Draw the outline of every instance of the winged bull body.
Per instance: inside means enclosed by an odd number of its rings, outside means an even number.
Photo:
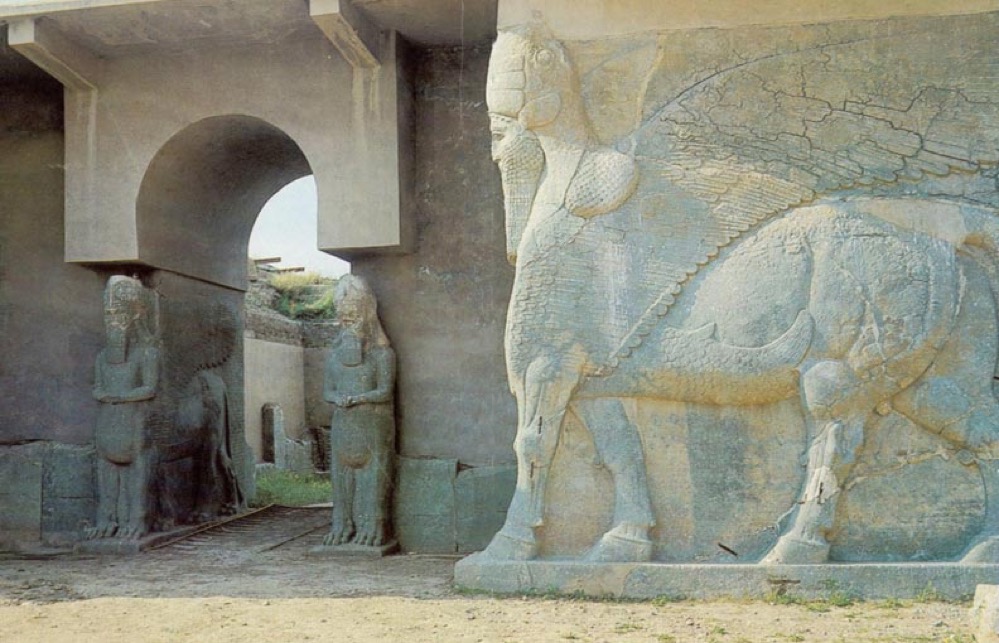
[[[647,560],[653,551],[648,532],[654,525],[640,439],[620,400],[645,397],[730,405],[760,404],[800,396],[809,429],[806,482],[791,525],[763,561],[771,563],[812,563],[826,560],[836,505],[871,415],[895,409],[925,428],[984,456],[999,437],[999,407],[990,389],[997,359],[996,297],[999,230],[993,209],[955,199],[928,199],[891,184],[901,176],[913,180],[927,173],[972,172],[996,161],[996,149],[974,144],[961,155],[941,156],[941,146],[860,113],[842,111],[800,126],[817,138],[807,152],[786,153],[769,137],[747,153],[744,128],[725,129],[697,101],[714,100],[740,83],[740,76],[719,74],[707,92],[697,87],[673,101],[633,135],[629,152],[600,146],[591,132],[568,54],[540,28],[530,27],[501,34],[491,60],[488,95],[494,139],[493,154],[502,172],[507,209],[508,253],[517,268],[505,332],[508,378],[518,404],[518,486],[505,525],[485,553],[497,558],[530,558],[538,554],[535,530],[544,523],[546,485],[565,414],[571,411],[587,426],[615,484],[614,523],[589,553],[592,560]],[[999,560],[999,487],[993,467],[981,467],[990,502],[985,529],[968,550],[965,561]],[[859,199],[857,189],[881,181],[894,187]],[[842,141],[844,123],[857,130],[861,146]],[[839,128],[823,148],[820,128],[831,121]],[[959,364],[947,355],[979,353]],[[941,389],[954,396],[941,405]],[[734,152],[726,137],[740,141]]]

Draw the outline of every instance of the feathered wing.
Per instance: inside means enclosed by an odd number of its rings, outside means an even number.
[[[162,366],[161,392],[156,409],[149,421],[154,440],[161,444],[168,444],[186,438],[178,435],[177,410],[180,399],[189,392],[187,387],[200,372],[222,366],[234,355],[238,346],[239,323],[236,313],[223,303],[192,299],[179,302],[165,302],[164,318],[160,320],[163,333],[161,354]]]
[[[623,231],[643,263],[644,278],[639,288],[640,310],[634,310],[601,369],[605,372],[629,354],[662,319],[689,278],[738,237],[796,206],[826,195],[860,193],[877,195],[946,196],[999,207],[993,166],[999,161],[999,56],[993,51],[999,26],[997,14],[951,19],[962,37],[939,47],[940,22],[932,30],[897,33],[760,59],[721,71],[687,90],[659,110],[645,110],[651,116],[632,134],[630,143],[641,173],[638,191],[625,210]]]

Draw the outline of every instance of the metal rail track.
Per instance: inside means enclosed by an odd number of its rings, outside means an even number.
[[[149,549],[172,554],[201,554],[215,551],[260,553],[276,549],[329,527],[330,508],[291,507],[276,505],[269,505],[256,510],[209,524],[178,538]]]

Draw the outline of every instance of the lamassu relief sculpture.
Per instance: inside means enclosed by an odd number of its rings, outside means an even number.
[[[508,253],[517,268],[505,332],[508,378],[518,406],[518,482],[505,524],[482,556],[494,560],[522,560],[560,554],[592,561],[700,560],[697,538],[737,563],[800,564],[849,559],[999,561],[998,407],[995,396],[999,223],[995,165],[999,158],[999,83],[994,82],[996,19],[960,19],[961,43],[941,46],[910,22],[799,32],[753,57],[716,38],[733,52],[727,61],[687,71],[685,87],[669,74],[684,51],[668,38],[577,44],[589,76],[581,81],[568,48],[535,24],[501,32],[489,68],[487,100],[506,203]],[[602,506],[602,498],[579,493],[610,485],[606,516],[596,516],[596,537],[579,553],[564,544],[574,530],[552,526],[567,504]],[[866,519],[930,488],[932,505],[953,514],[947,524],[895,525]],[[633,57],[634,91],[620,116],[597,95],[601,60],[625,68]],[[580,458],[566,471],[572,450],[591,440],[596,465],[585,481]],[[728,515],[710,517],[734,539],[724,544],[702,523],[724,501]],[[886,534],[881,550],[854,546],[868,527]],[[862,468],[884,453],[880,482],[872,484]],[[597,133],[587,112],[595,110],[612,122]],[[632,127],[619,127],[629,106],[639,117]],[[699,497],[702,504],[662,499],[671,494]],[[670,534],[693,543],[686,549],[672,544]],[[684,436],[666,444],[660,436],[671,431]],[[587,438],[568,428],[585,426]]]
[[[222,314],[200,316],[203,327],[184,329],[191,345],[182,355],[165,355],[162,349],[158,294],[131,276],[112,276],[103,296],[107,344],[97,358],[93,394],[101,405],[95,432],[98,480],[98,507],[94,526],[86,530],[85,537],[91,541],[110,541],[107,551],[130,551],[122,541],[138,544],[149,532],[167,530],[179,523],[198,523],[237,511],[246,501],[235,474],[230,454],[229,407],[225,382],[212,369],[224,362],[232,351],[233,320]],[[168,465],[188,459],[191,475],[182,480],[172,480]]]
[[[394,414],[395,354],[378,318],[376,300],[368,285],[360,277],[345,275],[338,281],[335,292],[336,318],[341,327],[332,345],[325,370],[324,399],[333,405],[330,439],[330,465],[333,488],[333,508],[331,529],[324,540],[324,548],[331,551],[343,546],[366,547],[384,554],[394,547],[388,506],[392,481],[395,451],[395,419]]]

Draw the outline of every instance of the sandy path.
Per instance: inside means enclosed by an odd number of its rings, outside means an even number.
[[[540,598],[502,598],[459,595],[450,587],[455,558],[427,556],[394,556],[378,560],[311,558],[305,554],[314,543],[309,538],[272,550],[239,549],[161,550],[133,557],[62,556],[40,559],[0,556],[0,642],[59,641],[141,642],[146,641],[469,641],[623,641],[741,643],[806,641],[972,643],[968,606],[933,602],[877,602],[848,605],[775,605],[760,601],[677,602],[665,604]]]

